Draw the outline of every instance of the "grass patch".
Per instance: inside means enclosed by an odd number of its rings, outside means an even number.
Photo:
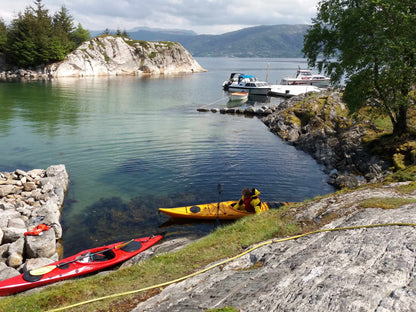
[[[404,185],[399,186],[397,189],[400,192],[404,194],[410,194],[416,191],[416,182],[411,182],[411,183]]]
[[[368,199],[362,200],[358,206],[360,208],[374,208],[391,209],[395,209],[407,204],[414,203],[416,203],[416,199],[400,198],[370,198]]]
[[[385,182],[388,183],[397,182],[416,181],[416,165],[411,165],[413,166],[409,166],[402,170],[400,170],[394,173],[385,179]]]
[[[277,237],[284,237],[299,234],[301,230],[300,226],[295,224],[289,217],[284,217],[291,206],[285,206],[277,210],[271,210],[258,215],[245,217],[226,227],[220,227],[211,234],[187,246],[178,252],[156,256],[143,263],[130,267],[117,270],[107,275],[96,275],[84,278],[74,279],[59,285],[54,285],[34,294],[21,294],[0,300],[0,311],[45,311],[55,308],[66,306],[94,298],[138,289],[166,282],[195,272],[213,262],[239,254],[249,246],[262,241]],[[71,311],[126,311],[110,308],[116,306],[126,306],[130,303],[144,300],[148,293],[140,293],[97,302],[71,309]]]

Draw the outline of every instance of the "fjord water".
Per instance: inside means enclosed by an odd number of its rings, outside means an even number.
[[[99,78],[61,79],[45,82],[0,82],[0,171],[27,170],[47,167],[54,164],[65,164],[70,177],[69,189],[63,211],[62,222],[64,226],[63,243],[66,255],[92,246],[151,234],[162,230],[171,235],[204,234],[212,230],[215,223],[169,224],[168,217],[158,215],[158,207],[174,206],[239,199],[242,187],[258,187],[263,201],[299,201],[334,191],[326,182],[327,178],[322,169],[309,155],[284,142],[270,131],[257,117],[249,118],[241,116],[196,112],[199,106],[220,107],[227,105],[228,98],[220,86],[231,72],[250,73],[274,83],[296,71],[297,66],[307,66],[302,59],[254,59],[198,58],[198,62],[209,72],[154,78],[122,77]],[[278,98],[258,98],[245,105],[271,105],[283,100]],[[224,186],[220,195],[217,189],[218,183]]]

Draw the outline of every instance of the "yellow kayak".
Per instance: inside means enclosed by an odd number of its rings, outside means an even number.
[[[173,208],[159,208],[159,211],[164,213],[174,218],[185,218],[196,219],[215,220],[217,217],[218,203],[208,203],[210,204],[205,204],[189,206]],[[255,214],[244,210],[235,209],[230,205],[237,202],[235,201],[226,201],[224,202],[220,202],[218,214],[219,219],[223,220],[227,220],[236,219],[249,215]],[[261,211],[269,210],[268,204],[262,201],[261,206]]]

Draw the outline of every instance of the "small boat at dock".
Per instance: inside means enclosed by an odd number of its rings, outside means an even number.
[[[246,92],[232,92],[230,93],[229,94],[229,100],[232,101],[244,101],[248,99],[248,95],[250,95]]]
[[[298,69],[296,73],[295,77],[291,78],[287,77],[282,79],[281,84],[284,85],[311,85],[323,88],[328,87],[330,82],[330,78],[323,75],[317,74],[313,74],[310,70],[306,70]]]
[[[257,78],[252,75],[248,75],[240,73],[232,73],[229,80],[223,83],[223,89],[232,92],[246,92],[252,95],[266,95],[270,92],[271,88],[268,82],[263,81],[259,81]]]

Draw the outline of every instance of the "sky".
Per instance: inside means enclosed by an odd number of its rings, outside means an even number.
[[[311,24],[311,20],[316,14],[316,7],[319,0],[43,0],[42,2],[51,15],[64,6],[68,9],[76,24],[80,23],[85,28],[90,30],[118,29],[127,31],[138,27],[191,30],[199,34],[220,34],[249,27],[263,25],[292,24]],[[34,6],[34,0],[0,0],[0,17],[8,24],[16,17],[19,12],[23,12],[27,6]]]

